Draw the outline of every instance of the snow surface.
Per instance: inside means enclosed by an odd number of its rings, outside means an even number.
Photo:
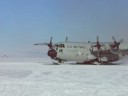
[[[53,65],[51,64],[49,59],[43,59],[41,60],[38,59],[29,61],[26,60],[21,62],[21,61],[16,60],[15,62],[11,61],[12,62],[8,61],[6,63],[4,59],[3,62],[0,62],[0,96],[128,96],[128,66],[125,60],[125,64],[111,65],[79,65],[71,64]]]

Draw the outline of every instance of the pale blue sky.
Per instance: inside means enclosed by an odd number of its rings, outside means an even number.
[[[128,41],[127,36],[128,38],[128,0],[0,0],[0,40],[1,50],[17,51],[17,52],[21,50],[24,51],[29,51],[35,54],[36,50],[34,48],[33,43],[44,42],[49,41],[50,36],[53,36],[53,41],[57,42],[62,41],[64,40],[67,35],[71,41],[94,41],[96,40],[96,36],[99,35],[101,41],[111,41],[111,36],[115,36],[118,39],[124,38],[127,42]]]

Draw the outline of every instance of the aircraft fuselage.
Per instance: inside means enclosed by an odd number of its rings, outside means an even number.
[[[51,48],[56,52],[52,52],[55,54],[50,54],[50,55],[48,54],[51,58],[59,61],[74,61],[84,63],[90,63],[99,61],[104,62],[113,62],[118,60],[123,56],[128,54],[128,43],[121,43],[119,47],[120,51],[116,50],[117,49],[112,49],[109,43],[104,43],[104,46],[101,46],[100,52],[98,54],[98,50],[97,47],[94,47],[95,43],[91,43],[77,42],[60,42],[62,43],[57,43]]]

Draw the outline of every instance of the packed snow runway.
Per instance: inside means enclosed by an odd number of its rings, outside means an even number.
[[[0,65],[0,96],[128,96],[128,66],[127,64],[113,65],[74,65],[70,64],[56,65],[52,65],[49,63],[41,61],[42,62],[36,62],[34,61],[30,62],[27,61],[23,62],[1,62]]]

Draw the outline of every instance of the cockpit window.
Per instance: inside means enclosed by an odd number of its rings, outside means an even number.
[[[58,49],[58,47],[61,48],[65,48],[65,45],[63,44],[57,44],[55,45]]]
[[[60,46],[64,48],[65,47],[64,44],[60,44],[62,45]]]
[[[59,49],[59,52],[63,52],[63,50],[61,49]]]
[[[59,47],[59,45],[57,44],[54,46]]]
[[[59,44],[58,47],[63,48],[65,48],[65,45],[63,44]]]

